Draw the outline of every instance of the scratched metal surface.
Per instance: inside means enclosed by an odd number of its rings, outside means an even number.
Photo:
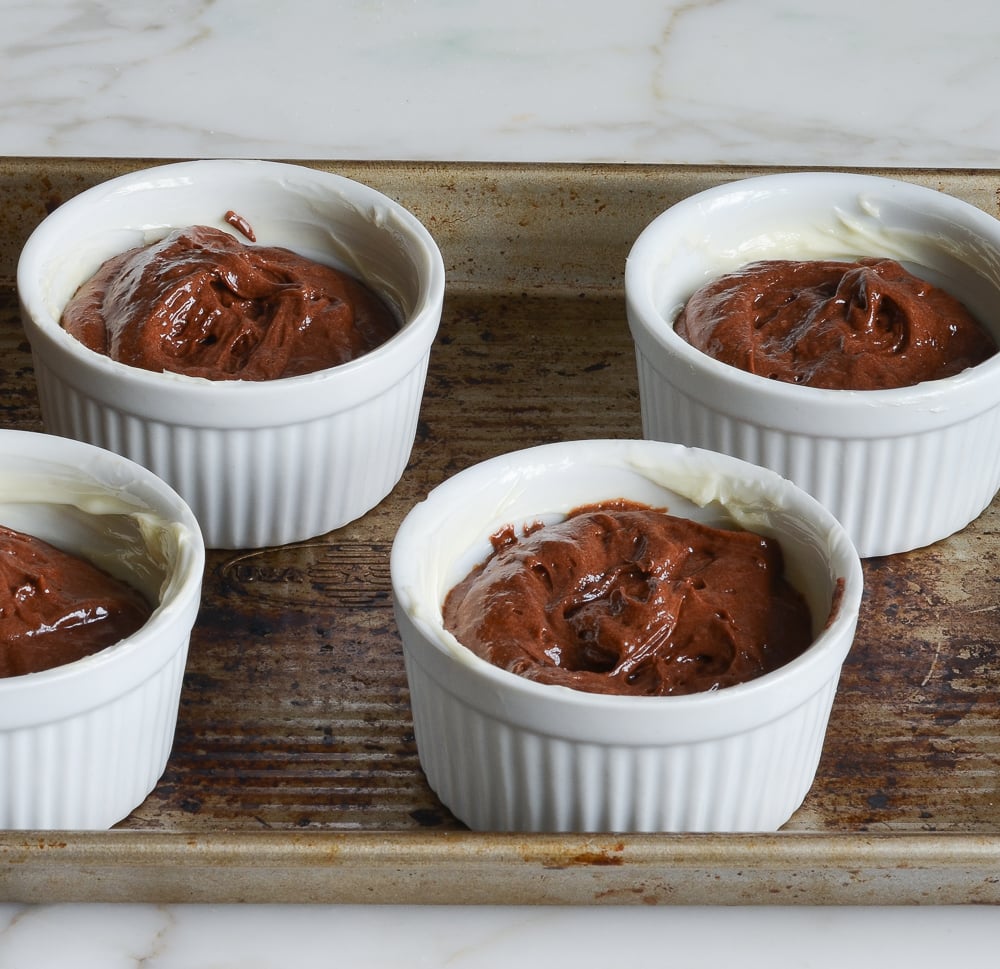
[[[0,833],[0,895],[9,899],[302,900],[617,902],[952,902],[1000,900],[995,874],[1000,857],[1000,703],[997,502],[963,532],[929,549],[866,562],[866,589],[857,642],[845,666],[816,783],[784,831],[775,836],[503,836],[466,833],[428,789],[416,758],[400,644],[391,614],[388,555],[395,528],[410,506],[451,473],[501,451],[565,438],[637,436],[641,433],[633,351],[625,322],[620,273],[632,238],[666,203],[714,182],[748,173],[740,170],[358,164],[336,167],[404,200],[428,223],[442,246],[450,280],[445,314],[432,357],[418,435],[409,467],[393,494],[360,521],[314,540],[276,549],[209,553],[201,615],[194,631],[174,748],[166,773],[150,797],[112,833]],[[13,267],[20,244],[44,212],[88,184],[141,162],[23,160],[0,162],[0,423],[40,430],[29,352],[18,323]],[[906,173],[908,177],[963,195],[995,214],[998,179],[993,173]]]

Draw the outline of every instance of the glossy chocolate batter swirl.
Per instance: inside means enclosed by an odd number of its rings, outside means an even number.
[[[617,503],[580,509],[560,523],[536,528],[519,538],[510,526],[493,537],[494,554],[448,593],[444,606],[444,624],[464,646],[497,666],[539,682],[604,694],[679,695],[718,689],[749,681],[792,660],[812,643],[811,614],[802,596],[784,579],[782,554],[778,542],[750,532],[714,528],[643,507]]]
[[[108,260],[68,303],[61,322],[65,329],[88,347],[126,364],[157,372],[175,372],[212,379],[268,380],[314,372],[355,359],[389,339],[399,327],[387,305],[358,279],[282,248],[244,244],[225,231],[203,225],[175,231],[154,245],[135,248]]]
[[[151,615],[152,609],[139,593],[84,559],[62,551],[37,538],[0,525],[0,677],[16,676],[45,670],[77,660],[116,643],[137,631]]]
[[[773,260],[757,262],[720,277],[698,290],[690,299],[675,322],[676,332],[698,349],[723,362],[761,376],[818,388],[867,390],[897,388],[951,376],[984,361],[998,350],[992,337],[958,300],[907,271],[900,263],[889,259],[866,259],[858,262]]]

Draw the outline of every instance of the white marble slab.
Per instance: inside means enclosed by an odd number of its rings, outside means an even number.
[[[1000,924],[1000,911],[990,908],[669,908],[462,908],[281,906],[63,906],[32,908],[0,906],[0,967],[7,969],[328,969],[417,969],[422,966],[455,969],[662,969],[666,966],[694,969],[734,966],[740,969],[940,969],[951,966],[996,965],[995,940]]]
[[[1000,5],[984,0],[881,0],[842,0],[835,4],[801,0],[619,0],[612,4],[588,0],[338,0],[178,0],[163,4],[121,4],[91,0],[9,0],[0,37],[0,155],[245,156],[346,159],[483,160],[994,167],[1000,154],[1000,118],[994,98],[1000,87]]]
[[[562,0],[287,0],[176,0],[128,5],[105,0],[7,0],[0,37],[0,155],[538,161],[952,167],[1000,167],[1000,56],[1000,5],[988,0],[840,0],[836,4],[794,0]],[[929,967],[994,962],[999,913],[992,909],[425,909],[421,908],[0,905],[0,969],[182,969],[268,969],[272,967],[497,966],[647,967],[660,965],[767,967]]]

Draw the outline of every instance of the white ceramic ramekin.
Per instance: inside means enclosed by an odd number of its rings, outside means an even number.
[[[198,523],[181,497],[147,470],[106,450],[54,436],[0,429],[0,523],[84,556],[142,592],[156,609],[137,633],[94,655],[47,671],[0,679],[0,829],[105,829],[125,817],[146,798],[164,771],[173,740],[190,634],[199,610],[205,551]]]
[[[474,829],[518,831],[753,831],[778,829],[801,803],[814,778],[842,665],[853,641],[863,584],[860,559],[842,526],[812,498],[776,474],[723,455],[658,442],[621,440],[560,442],[501,456],[463,471],[433,490],[401,523],[390,555],[395,612],[403,644],[419,758],[432,789],[457,817]],[[815,620],[815,642],[800,658],[754,681],[712,692],[685,696],[631,697],[600,695],[530,681],[494,666],[464,647],[443,627],[442,604],[449,590],[490,553],[490,536],[505,525],[559,520],[574,507],[622,497],[714,524],[739,525],[780,539],[789,578],[807,598]],[[840,600],[828,622],[840,586]]]
[[[1000,342],[1000,222],[976,207],[932,189],[867,174],[800,172],[757,177],[719,186],[686,199],[657,217],[637,238],[624,270],[628,318],[636,349],[644,437],[717,450],[774,469],[817,497],[843,522],[863,557],[899,552],[933,543],[963,528],[989,504],[1000,486],[1000,355],[955,376],[901,389],[864,391],[826,390],[768,380],[716,361],[683,341],[673,330],[673,320],[690,295],[706,281],[754,260],[889,256],[961,299]]]
[[[245,160],[205,160],[154,167],[110,180],[67,201],[39,225],[22,250],[17,277],[24,326],[31,345],[43,417],[48,431],[107,447],[151,469],[185,497],[200,521],[208,547],[254,547],[282,544],[324,533],[360,517],[383,499],[400,479],[412,448],[431,346],[440,321],[444,283],[443,258],[429,233],[409,211],[377,191],[352,180],[301,165]],[[176,227],[205,224],[232,231],[224,216],[230,209],[249,221],[260,244],[285,246],[301,254],[352,271],[393,304],[403,325],[395,337],[361,358],[317,373],[269,381],[214,381],[172,374],[158,374],[124,365],[87,349],[63,330],[58,321],[70,296],[110,255],[157,240]]]

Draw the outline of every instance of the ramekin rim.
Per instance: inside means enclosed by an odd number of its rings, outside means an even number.
[[[162,520],[174,530],[177,544],[176,562],[171,572],[165,579],[164,599],[155,605],[149,618],[135,633],[91,655],[42,671],[0,678],[0,696],[31,692],[64,685],[65,681],[102,675],[104,668],[111,664],[120,665],[164,632],[176,628],[178,621],[185,621],[185,614],[199,609],[206,554],[200,526],[186,502],[171,486],[149,470],[125,457],[88,443],[39,432],[0,427],[0,448],[9,440],[37,441],[43,447],[50,442],[75,455],[89,454],[108,465],[126,468],[154,492],[163,509]]]
[[[291,391],[309,384],[321,384],[346,379],[353,373],[376,367],[386,358],[407,355],[414,343],[421,345],[435,329],[445,287],[445,267],[440,249],[429,230],[408,208],[367,183],[301,163],[239,158],[210,158],[165,163],[139,168],[96,184],[65,201],[34,228],[21,250],[16,271],[18,296],[31,327],[83,366],[123,381],[162,389],[175,386],[233,396]],[[93,203],[124,192],[135,191],[137,183],[158,175],[165,177],[191,171],[228,168],[305,174],[311,179],[339,184],[350,183],[351,189],[388,205],[420,247],[424,265],[419,267],[421,283],[413,313],[388,340],[351,361],[305,374],[263,381],[241,380],[214,380],[173,372],[155,372],[123,363],[91,349],[65,331],[49,311],[38,289],[39,273],[33,273],[47,236],[58,229],[61,216],[70,217]]]
[[[948,377],[925,381],[907,387],[863,390],[845,390],[814,387],[763,377],[718,360],[692,346],[676,333],[673,320],[668,320],[655,303],[646,282],[653,267],[648,264],[656,250],[654,239],[657,233],[687,211],[718,199],[766,185],[811,181],[876,186],[892,191],[905,192],[960,212],[982,227],[992,229],[1000,251],[1000,221],[973,204],[928,186],[874,173],[814,169],[764,173],[720,183],[678,201],[652,218],[639,233],[626,256],[624,278],[630,327],[634,334],[645,335],[689,366],[715,378],[756,393],[766,393],[778,400],[819,403],[832,406],[850,406],[855,405],[896,407],[926,403],[941,397],[964,392],[972,385],[982,384],[996,388],[995,396],[1000,400],[1000,351],[981,363]]]
[[[646,712],[660,708],[680,713],[692,706],[702,713],[752,697],[761,692],[779,692],[787,679],[807,674],[808,670],[824,661],[831,650],[837,649],[841,662],[850,650],[860,605],[864,581],[859,557],[844,528],[826,507],[788,480],[767,469],[715,452],[660,441],[620,439],[591,439],[538,445],[491,458],[456,473],[433,489],[423,501],[414,506],[401,522],[390,552],[390,568],[395,606],[401,610],[435,652],[500,690],[557,705],[594,708],[606,712]],[[716,690],[682,695],[646,696],[604,694],[558,685],[539,683],[494,665],[460,643],[451,633],[444,629],[439,602],[434,604],[434,623],[414,614],[399,591],[394,561],[402,561],[409,532],[425,503],[460,492],[464,474],[522,456],[525,461],[535,454],[556,453],[556,449],[588,448],[595,446],[617,448],[635,444],[647,450],[701,452],[732,466],[752,469],[754,475],[789,489],[827,531],[845,566],[832,581],[842,583],[842,592],[829,619],[805,652],[788,663],[753,680]]]

